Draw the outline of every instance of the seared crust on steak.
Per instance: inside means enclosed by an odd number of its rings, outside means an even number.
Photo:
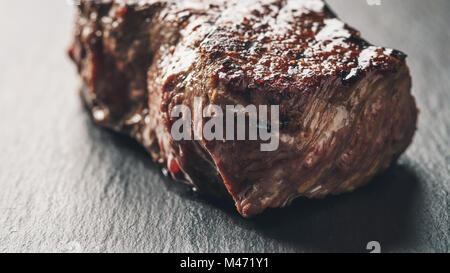
[[[339,20],[321,0],[282,0],[216,1],[210,0],[156,1],[148,0],[125,4],[120,1],[108,1],[101,3],[85,0],[80,3],[76,24],[76,32],[70,55],[76,64],[83,81],[83,97],[97,123],[130,135],[146,148],[156,162],[168,168],[174,178],[184,181],[211,195],[220,196],[231,195],[239,212],[244,216],[252,216],[269,207],[282,207],[298,196],[314,198],[351,191],[369,182],[373,176],[387,169],[405,150],[411,142],[416,129],[417,111],[411,92],[411,79],[404,54],[396,50],[373,46],[361,38],[359,33]],[[170,132],[174,120],[169,116],[173,107],[180,104],[192,107],[196,96],[202,98],[204,104],[229,105],[280,105],[280,146],[275,152],[261,152],[259,141],[174,141]]]

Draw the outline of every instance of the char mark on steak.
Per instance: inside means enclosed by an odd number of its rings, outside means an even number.
[[[83,97],[96,123],[130,135],[148,150],[154,161],[168,168],[174,178],[182,180],[211,195],[232,197],[239,212],[246,217],[258,214],[268,207],[282,207],[298,196],[314,198],[351,191],[367,183],[377,174],[387,169],[405,150],[411,142],[416,129],[417,111],[411,92],[411,79],[404,55],[398,51],[372,45],[361,38],[359,32],[339,20],[321,0],[279,0],[219,1],[210,0],[158,1],[149,0],[126,4],[119,1],[99,2],[82,0],[78,10],[74,43],[69,52],[77,66],[83,82]],[[205,104],[228,105],[280,105],[280,146],[275,152],[262,152],[258,141],[175,141],[170,134],[173,121],[170,114],[175,105],[183,104],[192,108],[195,97],[201,97]]]

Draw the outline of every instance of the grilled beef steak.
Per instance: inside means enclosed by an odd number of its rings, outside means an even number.
[[[417,111],[414,99],[410,93],[411,81],[404,54],[398,51],[372,45],[360,38],[359,32],[340,21],[321,0],[276,0],[220,1],[206,0],[172,1],[140,1],[125,4],[120,1],[82,1],[78,9],[75,38],[69,53],[77,66],[83,82],[82,95],[96,123],[130,135],[145,147],[155,161],[168,169],[174,178],[184,181],[213,196],[232,196],[239,212],[246,217],[258,214],[268,207],[282,207],[298,196],[314,198],[351,191],[369,182],[373,176],[387,169],[411,143],[416,127]],[[185,140],[176,142],[171,135],[171,127],[174,121],[170,114],[174,106],[182,104],[193,108],[195,96],[202,98],[203,104],[228,105],[279,105],[280,113],[279,148],[269,152],[260,151],[260,141]]]

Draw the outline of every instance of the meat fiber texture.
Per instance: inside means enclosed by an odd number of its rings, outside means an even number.
[[[260,213],[266,209],[287,206],[295,197],[319,198],[351,191],[366,184],[376,175],[386,170],[405,150],[411,142],[416,129],[417,109],[411,91],[411,79],[404,54],[396,50],[371,45],[360,37],[359,32],[340,21],[322,0],[274,0],[222,1],[204,0],[176,1],[93,1],[83,0],[78,7],[74,41],[68,53],[76,64],[83,83],[82,96],[96,123],[131,136],[147,149],[154,161],[167,168],[174,178],[192,185],[204,193],[219,198],[231,196],[240,214],[249,217]],[[279,147],[274,151],[260,151],[261,141],[195,140],[175,141],[171,134],[171,128],[175,120],[169,115],[176,105],[193,106],[197,97],[202,99],[202,105],[213,104],[223,108],[227,105],[279,105]]]

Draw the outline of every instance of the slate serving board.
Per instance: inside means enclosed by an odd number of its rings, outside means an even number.
[[[376,44],[400,49],[407,53],[414,82],[413,92],[421,110],[419,128],[413,144],[398,163],[368,186],[353,193],[321,200],[298,199],[289,208],[272,210],[254,219],[242,219],[230,205],[210,203],[162,176],[157,168],[138,145],[124,137],[94,126],[83,109],[78,97],[79,82],[74,69],[65,54],[72,32],[73,8],[62,0],[0,1],[0,252],[314,252],[367,252],[366,246],[369,241],[379,241],[383,252],[450,252],[450,174],[450,91],[450,0],[381,0],[381,6],[367,4],[378,1],[354,0],[332,0],[328,1],[341,18],[361,31],[364,37]]]

